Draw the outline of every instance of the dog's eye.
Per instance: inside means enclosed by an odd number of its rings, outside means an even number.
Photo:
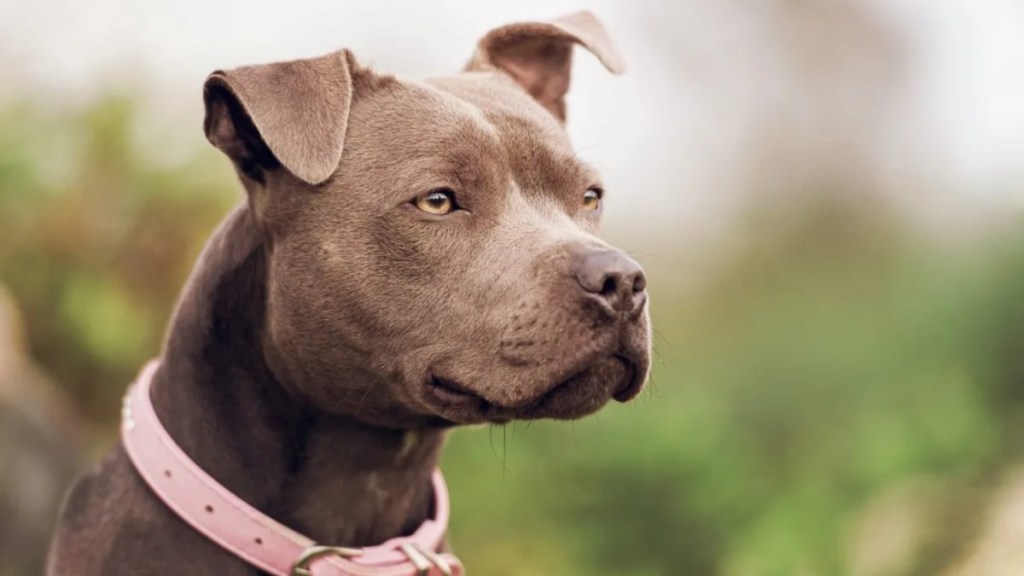
[[[451,213],[456,207],[454,199],[454,192],[446,188],[441,188],[420,195],[415,198],[413,202],[416,207],[421,210],[430,214],[439,215],[443,215]]]
[[[587,210],[597,210],[600,206],[603,193],[602,188],[592,187],[585,192],[583,196],[583,207]]]

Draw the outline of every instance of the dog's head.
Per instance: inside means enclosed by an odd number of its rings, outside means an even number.
[[[418,82],[382,75],[360,66],[347,50],[318,58],[214,72],[205,85],[206,137],[233,161],[249,195],[250,211],[266,243],[268,297],[263,335],[264,352],[275,375],[296,394],[321,408],[389,426],[506,421],[515,418],[574,418],[596,411],[612,398],[623,402],[639,394],[649,370],[650,335],[644,274],[637,262],[595,237],[602,210],[603,185],[594,169],[578,159],[563,128],[573,44],[589,48],[613,73],[622,71],[622,62],[600,23],[586,12],[547,22],[515,24],[492,30],[480,42],[464,72],[452,77]]]

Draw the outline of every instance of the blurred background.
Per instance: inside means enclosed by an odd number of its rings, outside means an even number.
[[[577,49],[568,127],[581,154],[602,168],[610,186],[604,235],[636,256],[649,272],[658,359],[648,391],[638,400],[575,423],[533,423],[456,431],[443,459],[454,497],[452,542],[475,575],[1018,575],[1024,573],[1024,107],[1024,7],[1017,0],[763,0],[448,2],[268,2],[0,0],[0,576],[38,574],[63,489],[71,477],[109,448],[115,438],[120,395],[144,360],[157,354],[173,303],[206,237],[242,194],[229,164],[202,137],[201,82],[213,69],[320,54],[345,46],[382,71],[418,77],[452,74],[467,60],[476,40],[493,26],[589,8],[603,18],[632,66],[626,77],[609,77],[590,55]]]

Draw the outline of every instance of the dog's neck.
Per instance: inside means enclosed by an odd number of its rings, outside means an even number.
[[[268,367],[260,345],[266,297],[266,250],[246,208],[236,210],[212,238],[186,288],[172,324],[162,366],[154,380],[153,401],[162,423],[187,454],[224,486],[266,514],[324,544],[352,546],[372,545],[413,530],[432,513],[431,475],[445,435],[441,430],[391,430],[369,426],[350,418],[325,413],[291,395]],[[338,374],[339,385],[344,386],[345,374]]]

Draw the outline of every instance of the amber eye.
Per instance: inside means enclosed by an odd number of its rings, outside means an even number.
[[[413,202],[417,208],[427,213],[435,215],[443,215],[451,213],[456,207],[454,199],[454,192],[446,188],[441,188],[420,195],[415,198]]]
[[[587,210],[597,210],[600,206],[603,194],[603,190],[599,188],[593,187],[586,191],[583,196],[583,207]]]

